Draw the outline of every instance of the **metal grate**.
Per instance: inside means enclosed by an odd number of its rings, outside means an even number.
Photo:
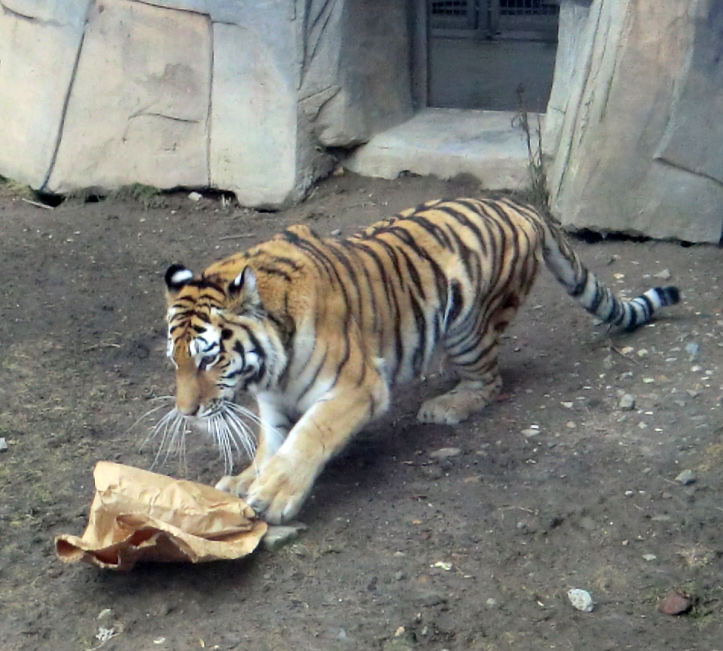
[[[431,3],[431,12],[433,16],[466,16],[468,12],[468,0],[433,1]]]
[[[511,16],[557,16],[559,13],[559,3],[554,0],[499,0],[500,15]]]

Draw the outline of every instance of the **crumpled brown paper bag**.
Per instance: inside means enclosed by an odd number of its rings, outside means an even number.
[[[56,552],[60,559],[67,562],[83,561],[104,568],[129,571],[138,561],[189,561],[194,563],[215,560],[240,558],[252,552],[266,532],[268,524],[256,519],[253,509],[240,499],[209,486],[185,480],[179,480],[125,465],[102,461],[96,465],[94,472],[96,494],[91,506],[88,526],[82,537],[62,534],[55,538]]]

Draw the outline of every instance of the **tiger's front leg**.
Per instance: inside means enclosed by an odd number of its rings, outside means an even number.
[[[328,461],[341,450],[348,440],[386,407],[388,399],[386,385],[380,380],[374,387],[338,386],[323,396],[300,418],[276,453],[267,461],[251,484],[246,495],[246,501],[270,523],[279,523],[290,520],[297,514],[312,488],[314,482]]]
[[[226,475],[217,482],[216,488],[241,497],[246,496],[252,483],[258,478],[262,469],[270,458],[276,453],[283,443],[292,426],[290,418],[272,402],[260,399],[258,403],[260,420],[261,424],[255,454],[248,467],[238,475]]]

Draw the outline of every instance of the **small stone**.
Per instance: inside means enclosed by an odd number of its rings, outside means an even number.
[[[641,358],[645,358],[649,356],[649,351],[646,349],[639,349],[637,352],[637,356]]]
[[[273,552],[277,551],[286,545],[298,538],[300,532],[306,529],[306,525],[299,523],[294,525],[278,526],[269,526],[267,532],[262,540],[262,545],[265,550]]]
[[[689,362],[694,362],[698,360],[700,356],[700,344],[696,342],[690,342],[685,345],[685,350],[689,357]]]
[[[8,445],[6,440],[3,436],[1,439],[0,437],[0,452],[4,452],[8,450]]]
[[[529,428],[521,431],[522,434],[526,437],[532,437],[540,434],[540,430],[538,429]]]
[[[453,567],[452,563],[443,561],[438,561],[431,565],[431,567],[441,569],[445,571],[450,571],[454,568]]]
[[[493,598],[488,598],[485,603],[488,607],[493,608],[497,606],[497,600]]]
[[[671,277],[671,272],[667,268],[657,273],[653,274],[653,277],[664,280],[669,280]]]
[[[658,607],[659,612],[667,615],[676,616],[688,613],[692,607],[692,601],[689,595],[681,591],[677,590],[668,595],[660,604]]]
[[[633,353],[634,352],[634,348],[630,346],[627,346],[622,348],[620,352],[624,355],[629,355]]]
[[[189,192],[188,199],[194,202],[196,202],[200,201],[203,197],[200,193],[194,191],[190,193]]]
[[[620,399],[618,405],[621,410],[625,411],[629,411],[634,409],[636,403],[633,395],[625,393]]]
[[[569,600],[573,607],[582,612],[592,612],[594,608],[594,603],[590,593],[585,590],[575,588],[577,589],[570,589],[567,594]]]
[[[685,469],[676,476],[675,480],[684,485],[689,485],[695,482],[696,478],[694,472],[689,469]]]
[[[462,454],[462,450],[459,448],[453,448],[442,448],[430,453],[429,457],[433,459],[440,460],[448,459]]]
[[[566,427],[570,429],[575,429],[577,428],[577,424],[573,421],[569,421],[566,423]]]
[[[400,581],[404,580],[406,577],[405,573],[402,571],[397,571],[394,576],[395,580]]]
[[[570,401],[564,401],[560,404],[564,407],[568,409],[573,409],[574,405],[574,403]]]
[[[645,561],[650,562],[657,560],[657,556],[651,553],[647,553],[642,555],[642,557]]]
[[[685,391],[691,398],[695,398],[699,396],[700,395],[700,391],[693,389],[689,389]]]
[[[336,237],[340,235],[341,235],[341,229],[335,229],[331,231],[330,234],[332,237]]]

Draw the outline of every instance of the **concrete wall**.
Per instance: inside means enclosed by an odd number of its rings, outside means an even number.
[[[716,0],[592,0],[563,0],[557,63],[544,140],[552,159],[549,177],[553,210],[569,227],[622,232],[698,242],[719,242],[723,229],[723,119],[723,3]]]
[[[418,70],[424,53],[412,61],[412,51],[420,45],[410,37],[424,4],[418,0],[373,0],[0,0],[0,174],[49,192],[63,193],[86,187],[113,188],[134,182],[165,188],[183,186],[231,189],[246,206],[276,207],[297,199],[334,163],[327,149],[352,147],[413,115],[412,70]],[[554,83],[547,114],[544,141],[551,159],[549,174],[553,210],[567,226],[716,243],[723,229],[723,54],[723,2],[713,0],[562,0],[560,35]]]
[[[161,187],[213,187],[233,191],[244,205],[274,207],[298,199],[333,162],[323,147],[344,147],[367,140],[371,134],[412,114],[409,82],[403,78],[409,67],[405,0],[386,2],[384,12],[374,11],[373,0],[142,0],[0,0],[0,125],[0,174],[56,194],[89,187],[110,189],[135,182]]]

